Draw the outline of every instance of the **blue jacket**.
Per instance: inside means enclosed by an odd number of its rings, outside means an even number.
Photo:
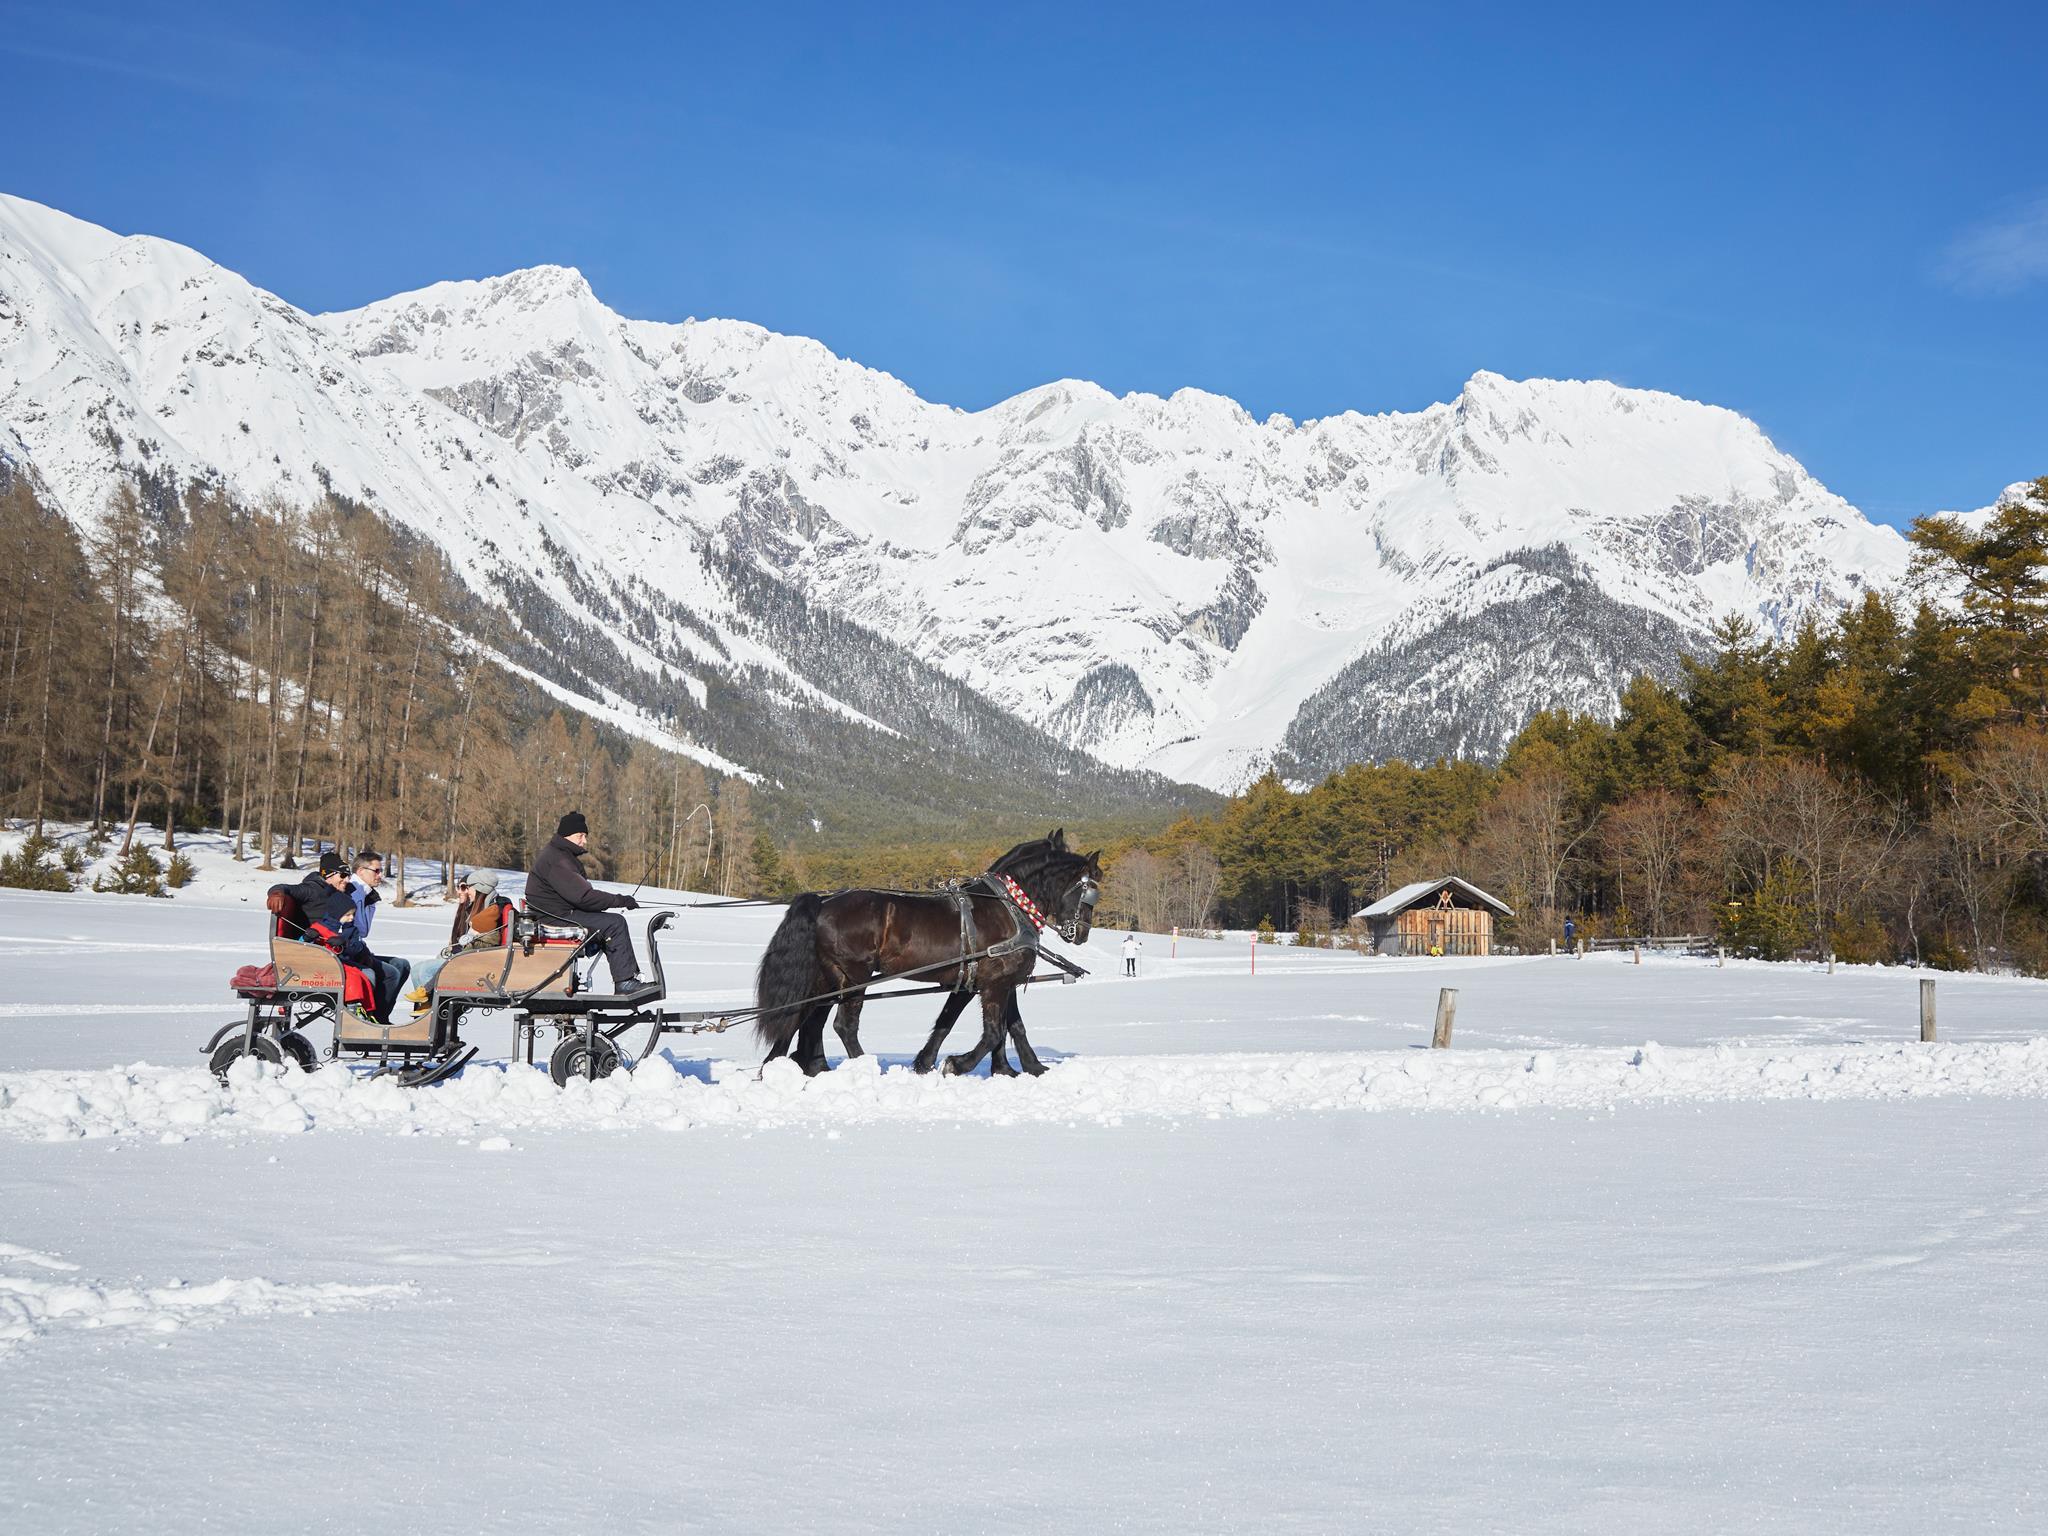
[[[353,903],[356,916],[354,926],[356,937],[366,942],[369,935],[374,917],[374,910],[381,897],[374,887],[367,886],[359,879],[352,876],[348,893]]]

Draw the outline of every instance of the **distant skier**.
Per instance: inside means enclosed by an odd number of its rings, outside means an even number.
[[[1121,947],[1126,977],[1136,977],[1138,957],[1142,945],[1133,932],[1128,934]]]
[[[1567,917],[1563,925],[1564,939],[1567,951],[1571,954],[1576,954],[1576,924],[1572,918]]]

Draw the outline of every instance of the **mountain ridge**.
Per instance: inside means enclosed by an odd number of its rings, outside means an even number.
[[[373,507],[456,554],[480,596],[544,632],[604,620],[626,673],[676,679],[690,747],[773,777],[775,748],[755,764],[719,745],[702,702],[732,677],[880,729],[859,703],[817,686],[747,603],[796,601],[880,636],[1046,739],[1106,763],[1227,790],[1269,765],[1312,777],[1359,756],[1496,753],[1528,710],[1562,702],[1605,709],[1628,669],[1665,670],[1726,611],[1778,628],[1903,575],[1905,543],[1826,490],[1750,420],[1724,408],[1595,380],[1516,380],[1478,369],[1455,399],[1412,411],[1255,420],[1236,400],[1191,387],[1163,396],[1058,379],[974,412],[923,400],[901,379],[743,320],[631,320],[608,309],[576,268],[549,265],[434,284],[351,310],[309,316],[180,245],[112,233],[17,199],[0,198],[0,411],[28,465],[69,516],[88,521],[114,475],[139,469],[226,484],[247,500],[303,501],[329,490]],[[659,725],[661,712],[588,675],[568,684]],[[731,575],[749,565],[775,578],[774,598]]]

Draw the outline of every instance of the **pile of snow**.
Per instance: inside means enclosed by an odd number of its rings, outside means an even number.
[[[78,1278],[76,1264],[34,1250],[0,1242],[0,1357],[33,1337],[60,1330],[131,1329],[157,1333],[170,1333],[193,1323],[224,1318],[290,1312],[309,1316],[316,1312],[360,1307],[380,1298],[413,1295],[413,1287],[402,1284],[280,1284],[262,1278],[224,1279],[194,1286],[178,1279],[150,1288],[110,1286]]]
[[[811,1080],[785,1059],[758,1069],[720,1062],[679,1064],[665,1052],[609,1079],[557,1088],[536,1068],[479,1066],[440,1086],[414,1090],[333,1067],[310,1075],[242,1060],[222,1085],[203,1069],[153,1067],[0,1074],[0,1136],[29,1140],[148,1135],[164,1140],[334,1130],[503,1138],[509,1133],[553,1130],[830,1128],[888,1122],[948,1125],[1152,1121],[1336,1110],[1600,1109],[1645,1102],[1884,1099],[1957,1096],[2048,1097],[2048,1036],[2022,1042],[1837,1046],[1789,1050],[1725,1047],[1458,1052],[1362,1052],[1069,1058],[1038,1079],[958,1078],[888,1068],[868,1055]]]

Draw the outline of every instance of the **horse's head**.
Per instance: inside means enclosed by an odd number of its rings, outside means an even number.
[[[1062,938],[1069,944],[1078,946],[1086,943],[1092,928],[1102,874],[1099,849],[1084,856],[1070,855],[1079,865],[1071,882],[1060,896],[1055,921]]]
[[[1046,916],[1049,924],[1070,944],[1085,944],[1091,929],[1102,874],[1099,851],[1084,855],[1068,850],[1062,828],[1045,838],[1017,845],[994,862],[991,873],[1012,877]]]

